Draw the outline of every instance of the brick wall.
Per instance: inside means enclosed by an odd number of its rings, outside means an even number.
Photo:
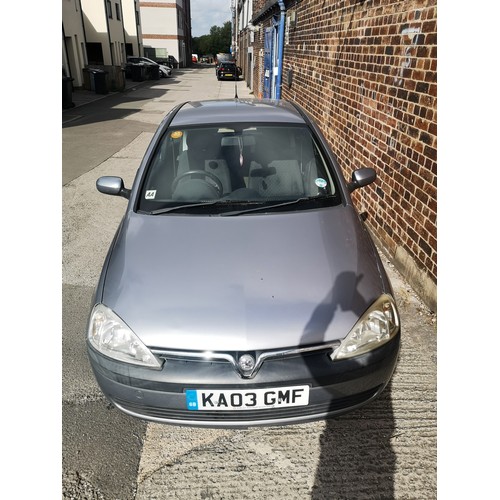
[[[295,13],[295,24],[287,27],[283,66],[282,98],[295,101],[303,105],[318,122],[344,170],[345,177],[350,178],[351,171],[362,166],[375,168],[379,177],[376,183],[352,194],[358,210],[369,212],[367,224],[378,241],[399,269],[430,307],[436,309],[437,257],[436,222],[437,200],[437,0],[339,0],[295,0],[286,2],[287,14]],[[271,14],[279,15],[279,10],[271,1],[254,1],[254,13],[261,12],[260,27],[271,26]],[[255,57],[254,93],[259,96],[262,88],[262,57]],[[262,54],[263,28],[255,37],[254,54]],[[289,70],[293,71],[292,85],[286,84]]]

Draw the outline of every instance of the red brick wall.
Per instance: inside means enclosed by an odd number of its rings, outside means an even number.
[[[286,1],[288,15],[294,10],[297,23],[287,29],[283,66],[282,98],[299,102],[316,118],[343,167],[345,177],[350,178],[351,171],[360,167],[374,167],[379,178],[375,184],[354,193],[354,202],[360,210],[369,212],[367,224],[388,253],[398,262],[402,272],[418,282],[412,283],[431,307],[435,308],[435,286],[437,282],[437,247],[436,234],[437,186],[437,0],[339,0]],[[258,95],[262,75],[257,56],[254,77],[254,94]],[[263,41],[261,29],[255,39],[254,54],[258,54]],[[254,15],[270,3],[254,1]],[[293,72],[292,85],[288,86],[286,77],[290,68]],[[270,26],[270,16],[262,21],[262,26]]]

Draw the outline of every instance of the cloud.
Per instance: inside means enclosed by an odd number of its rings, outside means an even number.
[[[208,35],[212,26],[222,27],[224,23],[231,20],[231,0],[191,0],[191,19],[192,37],[199,37],[203,35]]]

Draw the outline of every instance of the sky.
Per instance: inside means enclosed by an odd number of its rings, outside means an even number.
[[[215,26],[222,27],[225,22],[231,20],[231,0],[191,0],[191,19],[192,37],[198,37],[209,34],[211,26]]]

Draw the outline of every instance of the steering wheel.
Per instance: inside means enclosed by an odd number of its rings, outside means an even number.
[[[212,180],[215,184],[215,186],[218,192],[219,197],[222,196],[224,189],[222,183],[218,177],[210,172],[203,170],[191,170],[181,174],[174,179],[172,183],[172,192],[174,192],[180,180],[186,177],[197,175],[201,175],[206,177]]]

